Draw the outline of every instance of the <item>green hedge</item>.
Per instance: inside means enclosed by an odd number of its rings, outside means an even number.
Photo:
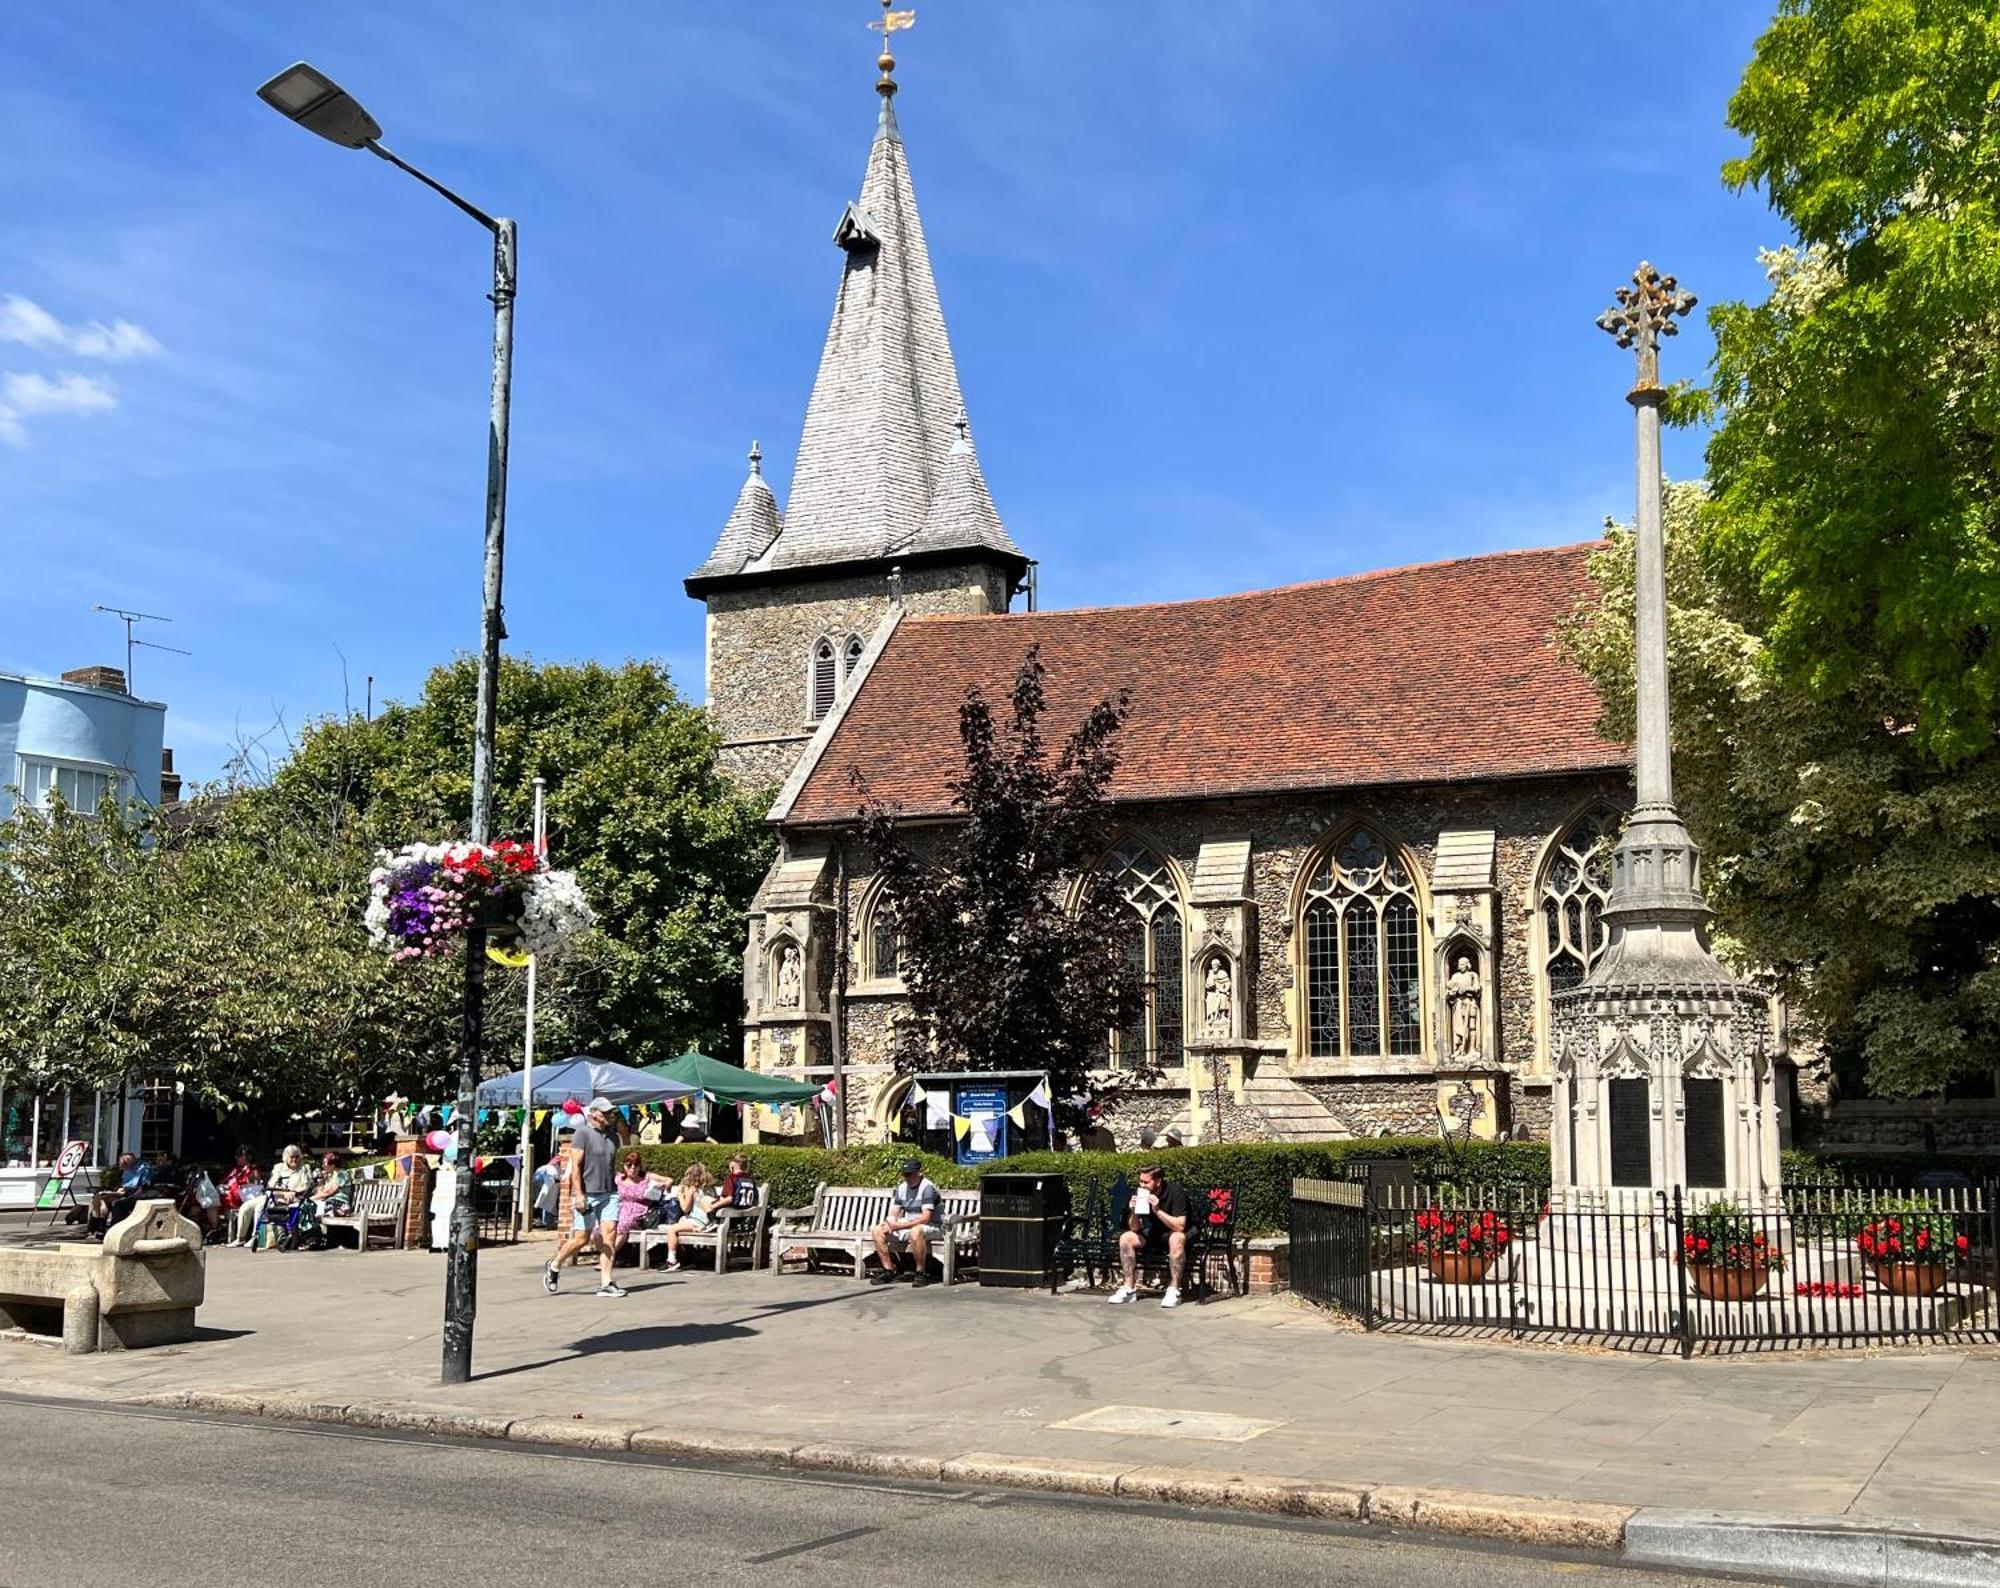
[[[1472,1144],[1450,1148],[1435,1138],[1384,1138],[1303,1144],[1255,1143],[1189,1147],[1158,1152],[1020,1154],[988,1166],[968,1167],[919,1151],[929,1176],[942,1187],[976,1187],[985,1168],[1017,1172],[1060,1171],[1076,1181],[1108,1182],[1157,1160],[1175,1181],[1239,1187],[1239,1230],[1246,1235],[1282,1233],[1288,1228],[1290,1186],[1295,1177],[1336,1178],[1347,1164],[1374,1159],[1408,1160],[1419,1178],[1446,1178],[1470,1185],[1544,1189],[1550,1163],[1545,1143]],[[756,1177],[769,1183],[774,1207],[809,1204],[817,1184],[890,1186],[911,1149],[894,1144],[842,1148],[746,1147]],[[720,1178],[734,1149],[723,1144],[648,1146],[640,1149],[648,1169],[677,1174],[690,1162],[702,1161]]]
[[[2000,1156],[1975,1154],[1869,1153],[1827,1153],[1804,1149],[1787,1149],[1781,1154],[1783,1179],[1786,1185],[1848,1185],[1912,1187],[1918,1175],[1933,1172],[1959,1172],[1976,1183],[2000,1177]]]

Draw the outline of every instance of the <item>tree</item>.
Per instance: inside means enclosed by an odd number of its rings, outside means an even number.
[[[1931,1092],[1953,1077],[1990,1073],[2000,1061],[2000,751],[1989,749],[1945,768],[1908,728],[1917,709],[1914,686],[1879,665],[1848,667],[1843,685],[1807,685],[1768,665],[1763,589],[1721,538],[1705,533],[1711,504],[1700,487],[1682,484],[1668,490],[1666,521],[1670,667],[1677,790],[1704,857],[1704,888],[1718,915],[1726,957],[1777,982],[1818,1035],[1836,1070],[1886,1096]],[[1633,731],[1633,541],[1616,529],[1590,566],[1601,593],[1566,628],[1562,641],[1604,699],[1606,735],[1628,739]]]
[[[740,1018],[742,915],[769,860],[760,804],[729,783],[716,766],[716,736],[704,712],[679,698],[663,669],[650,663],[559,665],[503,660],[495,767],[496,833],[526,836],[532,827],[532,778],[544,775],[553,863],[576,871],[600,923],[541,985],[549,1000],[538,1008],[538,1043],[545,1051],[590,1052],[639,1066],[674,1057],[696,1044],[724,1043]],[[475,663],[462,658],[430,673],[419,701],[389,707],[369,721],[348,717],[314,723],[252,803],[331,832],[346,824],[375,846],[462,836],[469,818]],[[495,1015],[513,1000],[489,998]]]
[[[900,933],[899,964],[914,1018],[896,1055],[900,1069],[1046,1070],[1059,1100],[1105,1086],[1092,1072],[1105,1064],[1108,1034],[1143,1014],[1143,988],[1121,949],[1128,920],[1107,878],[1088,869],[1106,842],[1104,796],[1117,762],[1115,741],[1129,708],[1126,696],[1100,702],[1088,712],[1052,759],[1042,736],[1045,669],[1032,648],[1017,673],[1004,732],[979,688],[970,688],[958,714],[965,770],[951,785],[960,820],[929,842],[906,833],[897,812],[869,794],[864,782],[861,835],[875,855]],[[1131,1063],[1120,1074],[1142,1080],[1157,1072]]]
[[[1762,190],[1796,234],[1796,245],[1766,256],[1775,288],[1763,304],[1725,304],[1710,317],[1718,343],[1710,386],[1681,412],[1718,420],[1707,454],[1715,501],[1704,525],[1711,555],[1755,604],[1769,671],[1827,701],[1892,707],[1920,753],[1950,766],[1991,748],[2000,714],[2000,141],[2000,11],[1952,0],[1782,0],[1729,106],[1728,123],[1750,140],[1747,152],[1724,169],[1729,184]]]

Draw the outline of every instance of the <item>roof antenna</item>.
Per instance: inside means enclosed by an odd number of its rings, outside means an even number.
[[[136,638],[134,634],[134,624],[139,621],[172,622],[171,618],[111,607],[101,604],[93,604],[93,611],[113,615],[122,621],[125,627],[126,645],[125,685],[127,694],[136,694],[133,665],[135,647],[151,648],[186,656],[194,653],[180,648]]]

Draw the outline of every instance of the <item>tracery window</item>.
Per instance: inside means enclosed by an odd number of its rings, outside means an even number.
[[[1609,934],[1600,916],[1609,898],[1611,879],[1611,849],[1619,831],[1620,814],[1609,805],[1594,807],[1571,822],[1557,837],[1546,860],[1536,897],[1541,923],[1541,965],[1544,998],[1580,984],[1605,947]]]
[[[823,637],[815,645],[812,658],[810,698],[810,718],[814,721],[821,721],[834,706],[838,689],[838,663],[836,650],[832,639]]]
[[[1137,1019],[1125,1028],[1108,1034],[1108,1062],[1115,1067],[1137,1067],[1149,1063],[1166,1069],[1183,1063],[1185,1010],[1183,918],[1177,886],[1164,859],[1140,843],[1126,842],[1113,850],[1102,865],[1129,912],[1119,946],[1145,988],[1145,1007]]]
[[[1414,882],[1405,863],[1375,831],[1357,827],[1322,858],[1306,886],[1302,925],[1309,1055],[1313,1057],[1419,1056],[1423,1047],[1421,927]]]

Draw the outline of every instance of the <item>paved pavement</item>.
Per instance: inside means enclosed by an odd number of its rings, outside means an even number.
[[[130,1395],[217,1387],[571,1422],[624,1421],[955,1455],[970,1450],[1375,1484],[1423,1486],[1642,1506],[1789,1513],[1978,1528],[2000,1519],[2000,1350],[1795,1354],[1690,1360],[1357,1332],[1288,1298],[1224,1300],[1169,1311],[1149,1303],[1113,1309],[1098,1296],[937,1287],[876,1289],[832,1276],[688,1273],[634,1277],[625,1300],[597,1300],[584,1270],[570,1270],[557,1297],[539,1287],[540,1244],[482,1253],[475,1382],[450,1392],[437,1385],[442,1262],[430,1253],[212,1253],[202,1337],[188,1347],[68,1358],[45,1346],[0,1340],[0,1388],[29,1393]],[[1203,1428],[1184,1413],[1216,1414],[1223,1423]]]
[[[23,1406],[0,1401],[0,1438],[9,1448],[60,1453],[12,1468],[0,1517],[0,1583],[118,1583],[123,1588],[263,1588],[274,1581],[356,1584],[673,1581],[711,1588],[813,1581],[892,1588],[1130,1582],[1177,1588],[1250,1581],[1276,1588],[1517,1588],[1573,1581],[1613,1588],[1697,1588],[1684,1576],[1313,1526],[1008,1491],[710,1468],[511,1445],[444,1443],[345,1430],[228,1423],[136,1409]]]

